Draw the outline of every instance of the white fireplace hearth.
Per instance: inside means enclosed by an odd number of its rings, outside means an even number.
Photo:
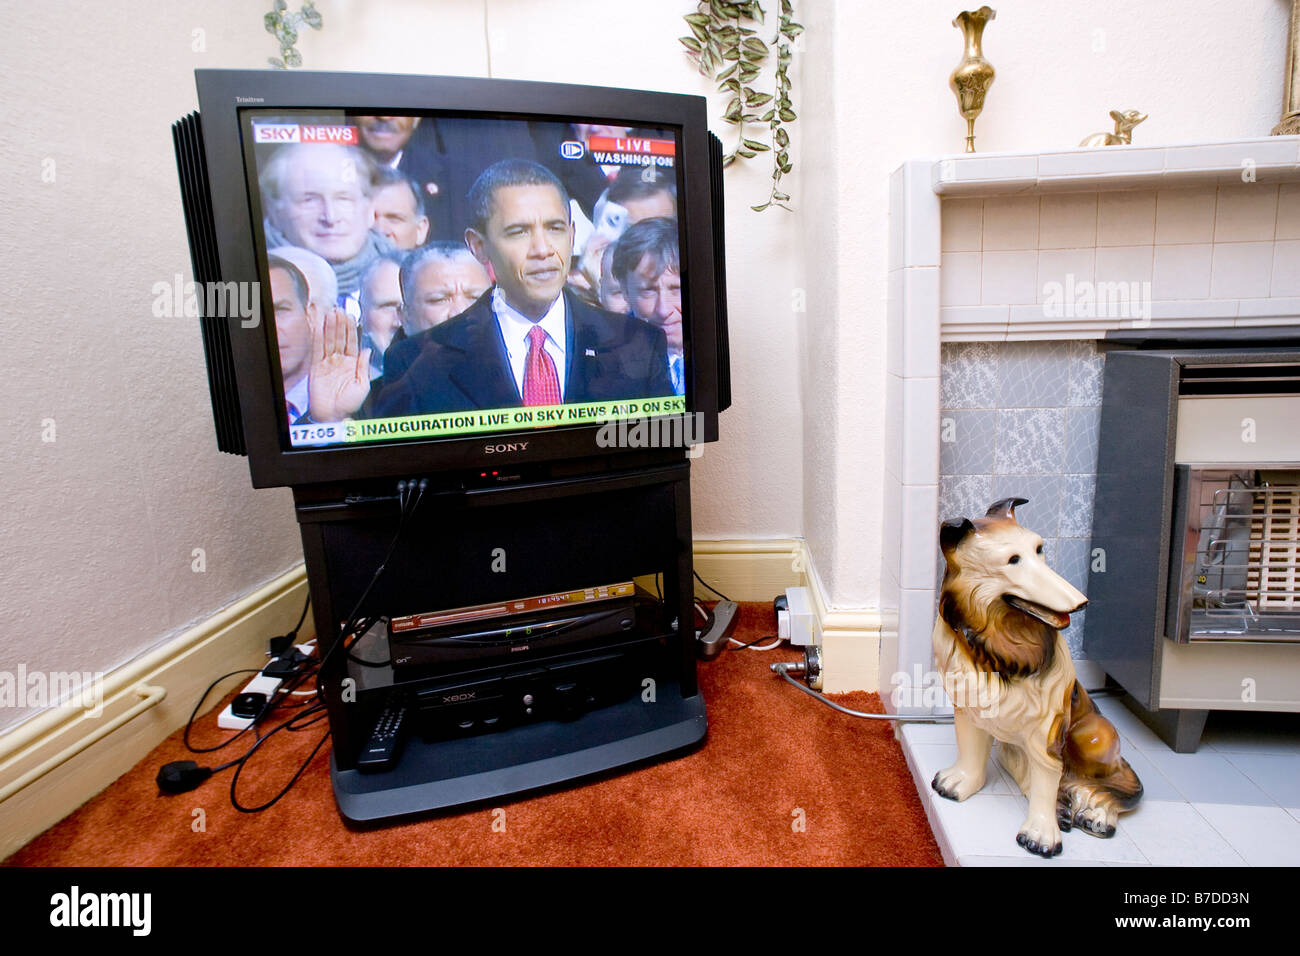
[[[1237,329],[1293,326],[1300,342],[1300,137],[1272,137],[1244,141],[1167,147],[1126,146],[1033,153],[976,154],[906,162],[891,177],[891,238],[888,287],[887,424],[882,598],[881,695],[888,709],[912,712],[889,701],[889,675],[931,670],[930,636],[936,607],[937,537],[940,516],[941,348],[951,361],[970,342],[1010,352],[1015,360],[1030,347],[1005,343],[1056,343],[1085,369],[1094,341],[1126,329]],[[1077,400],[1080,384],[1070,382],[1070,400],[1060,415],[1086,422],[1088,400]],[[1098,670],[1079,660],[1080,677],[1086,682],[1102,679]]]

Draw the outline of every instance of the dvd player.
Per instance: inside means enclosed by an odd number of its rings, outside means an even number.
[[[639,610],[643,618],[651,604],[658,608],[658,602],[636,594],[632,584],[618,585],[557,595],[392,619],[388,628],[389,651],[395,674],[415,671],[427,673],[467,664],[490,665],[514,659],[525,659],[579,647],[636,631]]]

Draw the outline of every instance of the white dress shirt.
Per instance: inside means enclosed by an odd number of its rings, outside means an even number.
[[[309,376],[304,376],[297,384],[286,392],[286,402],[294,408],[291,414],[286,407],[286,413],[292,416],[289,421],[290,426],[295,424],[297,419],[306,414],[309,409]]]
[[[559,295],[545,316],[538,322],[534,323],[507,303],[501,290],[498,286],[493,292],[492,305],[508,355],[512,372],[520,396],[522,397],[526,360],[530,345],[528,335],[535,325],[542,327],[547,334],[544,348],[555,364],[562,401],[565,393],[565,364],[566,348],[564,295]]]

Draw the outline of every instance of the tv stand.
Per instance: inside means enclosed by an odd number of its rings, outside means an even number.
[[[394,491],[399,477],[294,489],[322,658],[321,686],[333,736],[330,777],[341,814],[349,821],[363,823],[468,805],[571,782],[686,751],[704,741],[708,724],[696,677],[688,463],[678,448],[543,466],[539,471],[514,470],[433,476],[419,508],[408,515],[400,542],[362,609],[363,616],[399,616],[661,575],[661,596],[638,621],[637,629],[573,649],[535,650],[517,658],[474,661],[432,674],[360,666],[334,647],[344,623],[394,540],[400,514]],[[393,700],[412,701],[428,687],[484,680],[538,695],[581,688],[579,705],[493,728],[467,720],[464,735],[424,734],[417,719],[393,768],[375,774],[359,771],[356,758],[380,712]],[[363,660],[388,661],[386,640],[372,636],[353,650]],[[606,694],[605,669],[617,666],[620,692]]]

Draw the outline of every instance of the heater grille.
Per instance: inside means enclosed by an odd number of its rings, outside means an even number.
[[[1250,470],[1220,471],[1192,469],[1190,478],[1193,526],[1188,529],[1188,543],[1196,546],[1185,565],[1188,575],[1183,590],[1184,607],[1182,640],[1300,641],[1300,473],[1287,471],[1266,473]]]

